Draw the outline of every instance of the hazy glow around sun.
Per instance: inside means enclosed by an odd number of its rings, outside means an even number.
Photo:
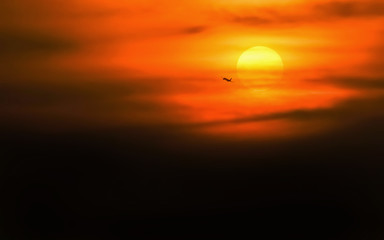
[[[267,47],[261,46],[257,46],[249,49],[242,53],[238,60],[237,64],[237,68],[238,76],[243,83],[247,86],[252,88],[256,88],[268,86],[273,85],[277,81],[281,79],[283,70],[283,62],[279,54],[275,51]]]

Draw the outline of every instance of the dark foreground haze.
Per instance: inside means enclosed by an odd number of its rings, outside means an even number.
[[[204,139],[192,138],[171,130],[141,128],[110,129],[94,131],[80,130],[63,133],[43,133],[35,129],[11,130],[2,129],[1,221],[3,239],[76,239],[173,239],[220,238],[224,237],[239,238],[250,237],[268,239],[283,237],[290,239],[378,239],[383,236],[384,198],[382,190],[384,182],[382,158],[383,154],[382,143],[384,116],[376,116],[330,132],[307,138],[285,141],[255,142],[240,142],[216,139]]]

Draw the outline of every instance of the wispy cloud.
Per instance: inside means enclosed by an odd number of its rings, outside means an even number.
[[[321,121],[328,121],[339,124],[346,124],[353,123],[362,119],[369,118],[373,116],[380,116],[384,117],[379,106],[384,105],[384,98],[381,96],[377,97],[363,98],[362,97],[346,100],[332,107],[325,108],[303,109],[295,109],[288,111],[284,111],[267,114],[257,114],[244,117],[225,120],[208,122],[191,124],[190,127],[209,127],[221,125],[232,124],[254,123],[277,120],[297,121],[308,122],[320,120]]]
[[[370,0],[368,1],[359,1],[355,2],[345,1],[329,1],[325,3],[305,3],[295,7],[289,6],[285,8],[280,7],[266,7],[252,8],[252,10],[246,9],[245,10],[233,13],[231,18],[233,22],[249,25],[255,25],[259,26],[268,25],[277,25],[282,26],[296,24],[306,24],[316,22],[331,22],[337,20],[356,18],[365,18],[382,17],[384,14],[384,3]]]
[[[364,91],[365,90],[380,90],[384,89],[384,78],[380,77],[375,78],[357,77],[341,77],[337,78],[332,78],[332,80],[318,80],[318,82],[324,82],[322,83],[332,84],[340,87],[347,88]]]

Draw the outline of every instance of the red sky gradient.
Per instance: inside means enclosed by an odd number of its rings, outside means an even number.
[[[344,123],[330,117],[308,118],[303,119],[291,117],[289,113],[309,112],[337,109],[350,100],[382,95],[381,89],[374,87],[381,82],[384,74],[382,66],[384,3],[372,0],[346,1],[258,1],[186,1],[172,0],[155,3],[151,1],[98,0],[94,1],[53,1],[44,0],[30,1],[17,0],[0,3],[2,36],[0,40],[3,60],[2,81],[5,86],[3,108],[9,122],[37,125],[43,129],[47,128],[59,131],[71,127],[161,126],[181,129],[194,134],[247,138],[272,137],[289,137],[323,131]],[[253,46],[266,46],[275,50],[281,55],[285,69],[283,79],[270,89],[264,91],[246,88],[236,76],[236,63],[242,52]],[[234,83],[228,84],[220,79],[225,76],[234,78]]]

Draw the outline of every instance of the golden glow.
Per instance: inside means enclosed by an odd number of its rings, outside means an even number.
[[[6,21],[1,22],[7,40],[5,57],[14,56],[8,62],[12,65],[18,61],[22,72],[11,71],[13,67],[7,68],[14,78],[29,80],[25,84],[42,90],[51,89],[64,96],[77,96],[89,100],[72,106],[72,100],[52,109],[48,106],[27,104],[29,121],[43,111],[49,117],[51,113],[66,115],[61,119],[80,118],[90,124],[131,125],[177,125],[198,133],[249,137],[255,138],[278,135],[298,134],[306,129],[322,131],[322,127],[328,127],[328,122],[309,120],[305,121],[310,127],[299,127],[305,122],[289,118],[260,121],[251,120],[262,116],[306,110],[326,109],[336,107],[352,98],[370,96],[372,91],[382,90],[366,83],[363,77],[367,76],[371,79],[382,79],[383,19],[373,7],[376,0],[343,0],[341,5],[329,0],[306,1],[302,0],[231,0],[163,1],[161,5],[146,0],[114,1],[105,0],[61,1],[53,6],[49,0],[11,1],[1,5]],[[221,77],[233,78],[232,84],[222,81]],[[342,11],[343,6],[351,7],[350,11]],[[79,89],[72,94],[61,92]],[[53,89],[61,84],[69,86]],[[250,119],[248,123],[237,119]],[[11,113],[20,109],[19,104]],[[21,80],[16,84],[25,85]]]
[[[253,88],[265,87],[274,84],[277,80],[281,79],[283,68],[283,63],[281,58],[279,54],[273,50],[267,47],[261,46],[256,46],[258,47],[253,47],[247,50],[239,57],[237,65],[238,76],[244,84],[246,86]]]

